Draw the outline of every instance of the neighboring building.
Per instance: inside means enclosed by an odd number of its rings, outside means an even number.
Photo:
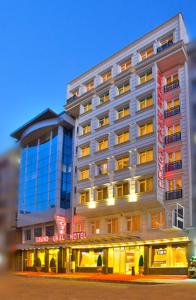
[[[33,270],[37,267],[44,271],[50,271],[54,263],[56,272],[62,272],[66,263],[67,255],[65,250],[57,244],[61,241],[67,239],[70,233],[71,215],[71,202],[72,158],[72,133],[74,125],[74,120],[65,113],[57,114],[51,110],[47,109],[13,133],[12,136],[19,141],[21,150],[20,177],[18,219],[18,227],[22,229],[22,245],[16,245],[22,256],[21,265],[21,270]],[[48,246],[39,246],[39,242],[44,242]],[[52,266],[51,262],[52,258],[54,262]]]
[[[188,75],[186,44],[188,40],[182,16],[179,14],[75,79],[68,86],[68,99],[65,107],[68,113],[75,118],[75,131],[73,179],[73,197],[74,215],[72,232],[79,232],[77,240],[69,243],[76,266],[76,271],[96,271],[98,256],[102,255],[104,272],[123,273],[131,274],[133,266],[137,275],[140,255],[144,255],[145,273],[156,274],[185,274],[187,270],[187,253],[189,238],[186,229],[192,226],[192,198],[189,121],[189,112]]]

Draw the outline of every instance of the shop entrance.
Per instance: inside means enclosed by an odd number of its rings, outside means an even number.
[[[131,268],[135,267],[135,254],[134,249],[132,250],[126,250],[126,249],[122,247],[120,248],[114,248],[113,268],[113,273],[127,274],[131,274],[133,269]]]
[[[58,273],[58,249],[49,249],[49,272]]]

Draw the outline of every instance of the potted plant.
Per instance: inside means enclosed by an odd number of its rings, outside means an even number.
[[[41,261],[39,257],[37,257],[34,263],[35,268],[37,272],[40,272],[41,270]]]
[[[102,258],[100,254],[99,255],[97,261],[97,270],[98,272],[102,272]]]
[[[53,273],[56,273],[56,263],[54,258],[52,258],[50,262],[50,268]]]
[[[139,275],[143,276],[144,272],[144,262],[143,255],[141,255],[139,261]]]

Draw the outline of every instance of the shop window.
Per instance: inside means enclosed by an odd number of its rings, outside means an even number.
[[[151,228],[153,229],[157,229],[163,227],[165,224],[165,210],[161,210],[163,211],[154,212],[156,211],[151,212]]]
[[[45,249],[41,250],[38,250],[37,252],[37,256],[40,260],[41,262],[41,266],[44,267],[45,265]]]
[[[101,187],[103,188],[98,188],[96,191],[97,197],[97,201],[99,201],[104,200],[108,198],[108,191],[107,187]]]
[[[152,192],[153,190],[153,177],[148,178],[142,179],[138,181],[139,185],[139,191],[140,193],[147,192]]]
[[[121,198],[128,195],[129,193],[129,186],[128,182],[124,182],[126,183],[117,184],[116,187],[116,194],[117,198]]]
[[[107,221],[107,232],[110,233],[118,233],[118,219],[116,218],[112,218],[108,220]]]
[[[134,215],[136,216],[131,216],[127,218],[127,231],[133,232],[138,231],[140,231],[140,215]]]
[[[42,229],[40,226],[39,228],[35,228],[34,231],[34,237],[41,237],[42,235]]]
[[[129,135],[129,130],[126,130],[126,131],[118,133],[117,134],[117,144],[121,144],[125,142],[129,141],[130,133]]]
[[[54,225],[48,225],[50,226],[46,226],[46,236],[54,236]]]
[[[150,149],[149,149],[139,152],[139,164],[141,164],[153,161],[153,148],[152,148]]]
[[[79,267],[97,267],[97,263],[98,257],[100,254],[103,262],[103,250],[102,250],[96,249],[98,250],[79,250]]]
[[[139,125],[139,136],[144,136],[153,132],[153,122],[151,121],[149,122],[148,122],[144,124]]]
[[[152,106],[153,104],[153,98],[152,94],[150,94],[145,97],[138,100],[138,110],[142,110]]]
[[[129,157],[127,156],[120,158],[116,160],[116,170],[121,170],[125,168],[128,168],[129,164]]]
[[[33,267],[34,265],[34,257],[35,257],[33,249],[32,251],[30,250],[28,250],[27,253],[27,267]]]
[[[173,245],[172,248],[172,260],[171,265],[174,267],[187,267],[186,249],[186,247],[182,245]]]
[[[160,268],[167,267],[167,260],[169,253],[168,255],[168,250],[166,246],[162,246],[156,247],[158,246],[153,246],[152,249],[152,267],[156,268]]]

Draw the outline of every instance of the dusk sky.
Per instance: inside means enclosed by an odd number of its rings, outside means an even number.
[[[13,140],[9,137],[10,133],[39,113],[49,107],[57,112],[61,112],[66,99],[66,84],[71,80],[99,62],[159,25],[179,12],[183,13],[190,38],[196,37],[196,1],[192,0],[137,1],[119,0],[105,0],[93,1],[88,0],[78,1],[44,0],[4,1],[0,0],[0,34],[1,38],[0,55],[0,101],[1,105],[0,132],[1,141],[0,146],[0,152],[6,151],[14,144]]]

